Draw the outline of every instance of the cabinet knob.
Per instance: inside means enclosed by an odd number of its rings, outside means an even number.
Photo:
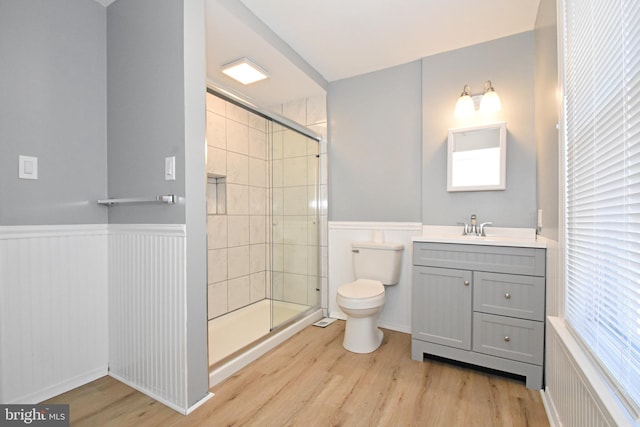
[[[505,342],[509,342],[510,341],[510,337],[509,336],[505,336],[504,339]]]
[[[505,293],[504,298],[508,300],[508,299],[512,298],[511,297],[510,293]]]
[[[465,280],[464,283],[465,286],[469,286],[470,282],[467,280]]]

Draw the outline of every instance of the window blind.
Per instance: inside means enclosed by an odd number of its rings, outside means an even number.
[[[564,0],[565,148],[565,181],[566,294],[565,317],[607,375],[623,400],[637,409],[640,405],[640,0]]]

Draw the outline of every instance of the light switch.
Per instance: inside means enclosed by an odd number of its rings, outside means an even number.
[[[175,166],[175,156],[171,156],[173,157],[166,157],[165,160],[165,180],[174,180],[176,179]]]
[[[19,155],[19,179],[25,179],[38,180],[38,158],[36,157],[27,156]]]

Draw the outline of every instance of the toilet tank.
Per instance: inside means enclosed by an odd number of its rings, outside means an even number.
[[[403,244],[397,243],[357,242],[352,242],[352,251],[354,271],[356,279],[366,279],[377,280],[381,282],[385,285],[394,285],[398,283],[401,269],[402,254],[404,249]]]

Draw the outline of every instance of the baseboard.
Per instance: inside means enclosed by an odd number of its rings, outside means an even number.
[[[38,403],[52,398],[105,376],[108,374],[108,370],[107,366],[104,366],[54,385],[30,394],[18,398],[5,403],[10,404],[23,404]]]
[[[541,397],[550,426],[551,427],[564,427],[560,419],[552,399],[549,398],[549,394],[544,390],[540,390]]]
[[[134,389],[159,402],[181,414],[186,415],[189,408],[180,406],[174,403],[169,401],[161,396],[122,377],[112,372],[109,372],[109,376],[126,385]],[[206,396],[207,400],[212,396]]]
[[[197,409],[209,400],[215,396],[214,393],[208,392],[204,397],[191,406],[186,410],[185,415],[188,415]]]

